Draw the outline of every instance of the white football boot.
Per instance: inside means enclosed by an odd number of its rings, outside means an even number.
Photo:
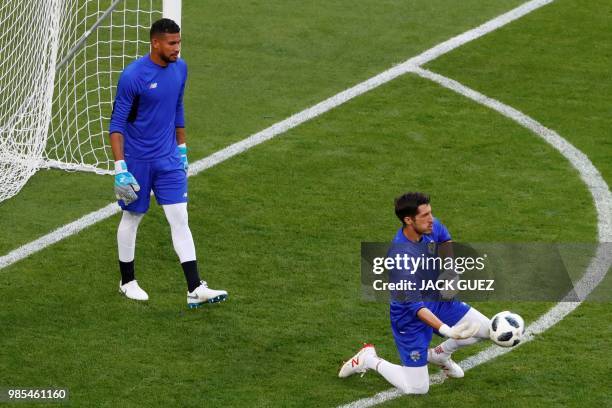
[[[441,346],[437,346],[436,348],[432,348],[428,349],[428,362],[439,366],[446,375],[451,378],[464,378],[464,372],[462,368],[448,356],[444,354]]]
[[[223,290],[216,290],[208,288],[206,281],[201,281],[201,284],[193,291],[187,293],[187,303],[189,308],[196,308],[204,304],[209,303],[215,303],[224,301],[227,299],[228,295],[227,291]]]
[[[341,378],[345,378],[357,373],[360,373],[362,377],[367,370],[366,364],[366,359],[371,358],[376,358],[377,356],[374,346],[371,344],[364,344],[364,346],[350,359],[344,363],[339,372],[338,376]]]
[[[138,284],[136,280],[132,280],[124,285],[123,286],[120,280],[119,285],[119,292],[126,296],[127,298],[135,300],[144,301],[148,300],[148,295]]]

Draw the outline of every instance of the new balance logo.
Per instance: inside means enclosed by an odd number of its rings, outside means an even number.
[[[358,366],[359,364],[359,360],[358,358],[356,359],[352,359],[351,363],[352,367]]]
[[[158,84],[155,82],[156,83],[152,83],[149,85],[149,89],[156,89]]]

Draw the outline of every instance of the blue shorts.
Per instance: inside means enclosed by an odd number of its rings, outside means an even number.
[[[150,194],[152,190],[159,205],[163,205],[181,203],[187,202],[187,176],[179,155],[166,158],[146,161],[135,160],[127,158],[125,159],[129,172],[133,175],[140,186],[140,191],[137,193],[138,199],[126,206],[123,201],[119,201],[120,207],[124,210],[139,213],[146,213],[150,204]]]
[[[390,310],[391,326],[396,345],[403,365],[411,367],[418,367],[427,365],[427,351],[434,332],[439,335],[439,333],[423,322],[411,311],[404,304],[397,302],[392,302]],[[465,303],[457,301],[451,301],[449,302],[425,302],[425,306],[433,312],[441,321],[449,326],[454,326],[469,310],[470,306]]]

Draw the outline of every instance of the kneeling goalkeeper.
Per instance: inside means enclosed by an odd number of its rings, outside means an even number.
[[[187,151],[184,127],[183,95],[187,77],[187,65],[179,56],[181,39],[179,26],[171,19],[161,19],[152,24],[150,32],[151,52],[128,65],[122,73],[118,85],[109,130],[112,149],[115,161],[115,192],[123,213],[117,232],[119,263],[121,275],[119,286],[120,292],[130,299],[146,301],[148,296],[135,279],[134,262],[135,243],[138,225],[149,207],[151,190],[155,195],[156,201],[160,204],[170,225],[173,244],[182,266],[188,286],[187,301],[189,307],[197,307],[205,303],[218,302],[227,299],[227,291],[209,289],[206,282],[200,280],[192,235],[188,225],[187,200]]]
[[[429,391],[429,377],[427,364],[431,363],[440,367],[447,377],[460,378],[464,376],[464,371],[451,357],[452,353],[461,348],[489,338],[489,319],[474,308],[457,300],[444,301],[437,291],[422,290],[409,293],[404,297],[401,293],[399,297],[395,294],[391,297],[390,308],[391,329],[402,363],[398,365],[378,357],[373,345],[367,344],[355,355],[343,365],[338,376],[344,378],[357,373],[364,373],[368,370],[375,370],[390,383],[406,394],[423,394]],[[437,258],[439,251],[450,248],[451,236],[445,226],[437,219],[433,217],[429,197],[420,192],[409,192],[395,199],[395,213],[402,224],[395,236],[387,256],[392,259],[397,255],[418,258],[423,252]],[[396,266],[390,275],[390,279],[394,276],[405,277],[410,276],[418,282],[422,279],[431,282],[436,282],[440,271],[421,268],[414,273]],[[447,339],[437,347],[429,348],[434,332]]]

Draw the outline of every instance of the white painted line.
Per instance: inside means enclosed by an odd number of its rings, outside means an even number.
[[[413,68],[412,72],[422,77],[437,83],[497,112],[521,125],[540,137],[562,154],[578,172],[580,176],[592,195],[598,217],[598,242],[612,242],[612,196],[606,182],[587,156],[554,131],[546,127],[518,110],[486,96],[454,80],[421,68]]]
[[[574,290],[579,299],[585,299],[597,285],[601,282],[612,265],[612,253],[609,249],[612,242],[612,195],[606,182],[587,156],[554,131],[545,127],[541,124],[523,113],[497,100],[488,97],[454,80],[415,66],[412,71],[423,78],[433,81],[476,102],[494,110],[523,126],[547,142],[563,155],[578,172],[592,194],[598,218],[598,240],[602,243],[598,248],[583,277],[576,283]],[[534,336],[545,331],[560,321],[579,306],[582,302],[560,302],[526,328],[525,338],[519,347],[532,340]],[[465,372],[517,348],[504,348],[493,345],[459,363]],[[393,388],[339,407],[341,408],[364,408],[378,405],[405,395],[395,388]],[[436,374],[430,377],[430,384],[441,384],[445,378]]]
[[[421,66],[465,44],[483,36],[520,18],[544,6],[553,2],[555,0],[533,0],[525,3],[477,27],[450,39],[440,44],[409,60],[414,66]]]
[[[396,388],[392,388],[385,391],[380,392],[371,397],[358,400],[352,402],[344,405],[339,406],[338,408],[359,408],[370,407],[375,406],[406,395]],[[444,382],[444,377],[442,373],[438,373],[430,375],[430,385],[435,385],[440,384]]]
[[[192,164],[190,171],[190,176],[209,168],[293,128],[342,104],[351,99],[409,72],[414,72],[423,77],[439,83],[501,113],[533,131],[562,153],[578,171],[593,196],[598,215],[598,234],[600,242],[612,242],[612,200],[608,186],[587,157],[559,135],[518,111],[493,99],[489,98],[450,79],[419,68],[424,64],[466,43],[483,36],[553,1],[549,0],[532,0],[475,28],[448,40],[386,71],[253,135]],[[0,269],[8,266],[120,211],[116,203],[112,203],[99,210],[91,213],[7,254],[0,258]],[[583,298],[601,281],[612,263],[612,255],[601,246],[584,276],[576,286],[577,293]],[[578,306],[580,302],[559,303],[527,328],[526,342],[532,340],[534,334],[543,332],[561,320]],[[466,371],[511,350],[493,346],[459,363]],[[343,407],[370,407],[403,395],[398,390],[392,389],[349,404]],[[431,385],[444,382],[444,376],[437,374],[430,377]]]
[[[82,230],[119,212],[120,208],[116,203],[112,203],[94,212],[90,213],[43,236],[8,253],[0,258],[0,270],[39,251],[72,235],[76,234]]]
[[[191,164],[189,172],[190,177],[195,175],[253,147],[289,130],[342,104],[368,91],[386,83],[412,70],[417,65],[426,63],[464,44],[488,33],[523,16],[528,13],[553,1],[554,0],[532,0],[475,28],[452,38],[402,63],[296,114],[263,130]],[[0,258],[0,270],[9,266],[18,261],[82,230],[120,211],[116,204],[112,203],[104,207],[62,227],[30,243],[23,245]]]

